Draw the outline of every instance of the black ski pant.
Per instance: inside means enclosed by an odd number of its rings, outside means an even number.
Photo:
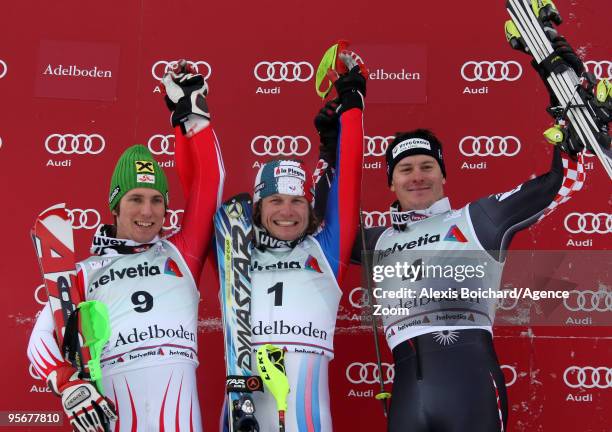
[[[393,351],[395,366],[395,371],[388,427],[388,432],[497,432],[506,430],[507,418],[507,396],[504,378],[495,353],[491,335],[488,331],[479,329],[433,332],[413,338],[398,345]]]

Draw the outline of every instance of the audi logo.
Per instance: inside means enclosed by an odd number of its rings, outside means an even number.
[[[364,136],[365,144],[365,149],[364,156],[384,156],[388,147],[393,140],[395,136]]]
[[[506,385],[506,387],[510,387],[511,386],[517,381],[518,375],[518,374],[514,366],[506,365],[501,365],[500,368],[503,372],[505,370],[510,372],[512,376],[512,377],[509,381],[506,377],[506,374],[504,374],[505,381]]]
[[[469,61],[464,63],[461,69],[461,74],[464,80],[471,82],[478,81],[486,82],[489,81],[516,81],[522,76],[522,67],[517,61],[509,61],[505,62],[501,61]]]
[[[46,305],[46,304],[48,300],[46,288],[44,284],[40,284],[35,288],[34,293],[34,298],[37,303],[41,305]],[[41,295],[43,296],[45,297],[41,297]]]
[[[366,228],[386,226],[388,225],[388,220],[390,213],[389,211],[382,212],[378,211],[373,211],[369,212],[363,211],[363,223]]]
[[[490,136],[467,136],[462,138],[459,144],[459,149],[462,155],[469,157],[478,156],[490,156],[495,157],[506,156],[511,157],[517,155],[521,149],[521,144],[518,138],[513,136]]]
[[[3,142],[1,136],[0,139],[0,149],[2,146]]]
[[[147,146],[150,152],[155,155],[174,155],[175,151],[175,146],[174,135],[170,134],[170,135],[155,134],[148,139]]]
[[[7,73],[8,69],[7,63],[2,60],[0,60],[0,79],[4,77]]]
[[[572,212],[567,215],[564,220],[565,229],[570,233],[575,234],[579,233],[590,234],[605,234],[612,233],[612,214],[606,213],[584,213]]]
[[[254,68],[254,75],[257,80],[264,82],[270,81],[275,82],[279,82],[284,81],[289,82],[293,82],[297,81],[301,82],[305,82],[311,79],[314,74],[314,68],[310,63],[303,61],[295,62],[263,61],[258,63]]]
[[[306,136],[266,136],[261,135],[254,137],[251,143],[252,153],[258,156],[262,156],[266,155],[273,156],[305,156],[311,149],[311,142]]]
[[[377,364],[372,362],[363,363],[357,362],[353,362],[346,369],[346,379],[353,384],[375,384],[380,382],[380,372]],[[394,365],[387,363],[381,363],[383,374],[383,380],[384,384],[389,384],[393,382],[395,374]]]
[[[95,229],[100,225],[101,221],[101,217],[97,210],[93,209],[80,209],[77,208],[73,209],[67,209],[73,229]]]
[[[163,228],[165,230],[174,230],[180,228],[180,216],[185,213],[183,209],[174,210],[168,209],[167,210]]]
[[[519,299],[517,298],[512,298],[508,297],[501,297],[497,299],[496,304],[497,309],[504,310],[510,310],[514,309],[518,305]]]
[[[612,368],[606,367],[596,367],[586,366],[582,367],[576,366],[569,366],[565,371],[563,375],[563,379],[566,385],[571,388],[584,388],[588,389],[595,388],[603,389],[608,388],[612,388]]]
[[[32,363],[30,363],[29,368],[29,373],[33,379],[38,380],[42,380],[41,376],[40,375],[36,370]]]
[[[357,287],[350,291],[349,298],[349,303],[355,308],[360,309],[366,307],[369,303],[369,296],[368,291],[361,287]]]
[[[48,152],[52,154],[64,154],[68,155],[75,154],[99,154],[105,149],[105,140],[100,134],[93,134],[89,135],[85,134],[50,134],[45,141],[45,147]]]
[[[161,81],[163,77],[166,73],[170,71],[177,65],[178,61],[168,61],[160,60],[153,64],[151,69],[152,75],[156,80]],[[209,63],[205,61],[187,61],[187,63],[193,67],[197,72],[203,76],[204,80],[207,80],[211,75],[212,69]]]
[[[608,312],[612,311],[612,291],[606,291],[602,289],[598,291],[586,290],[582,291],[574,290],[569,290],[569,297],[562,300],[566,309],[573,312],[579,311],[590,312]]]
[[[597,79],[607,78],[608,79],[612,78],[612,61],[605,60],[603,61],[586,61],[584,62],[586,70],[593,73]]]
[[[368,362],[364,363],[358,362],[353,362],[346,367],[346,377],[349,382],[353,384],[376,384],[380,382],[380,377],[378,365],[373,362]],[[395,372],[394,365],[389,363],[382,362],[381,364],[383,372],[383,384],[390,384],[394,382]],[[508,381],[507,374],[504,372],[504,379],[507,387],[509,387],[516,383],[518,377],[518,373],[515,367],[510,365],[501,365],[500,368],[503,371],[510,371],[511,377]],[[608,377],[608,387],[610,380]]]

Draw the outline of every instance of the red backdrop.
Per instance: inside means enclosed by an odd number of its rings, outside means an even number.
[[[137,142],[150,146],[171,177],[171,208],[178,212],[167,220],[167,226],[180,224],[181,195],[172,162],[173,140],[157,82],[169,61],[190,58],[209,79],[212,120],[222,146],[227,174],[224,197],[251,188],[257,165],[281,149],[274,140],[266,147],[266,137],[285,137],[284,152],[301,155],[313,165],[318,144],[311,120],[322,102],[314,94],[313,72],[323,51],[338,38],[351,39],[371,70],[365,119],[366,145],[363,206],[368,224],[381,224],[393,195],[386,188],[383,156],[388,137],[397,131],[423,126],[433,129],[444,142],[448,175],[446,190],[456,208],[486,194],[508,190],[531,176],[548,170],[551,153],[541,134],[551,123],[544,110],[548,97],[527,58],[507,47],[502,28],[507,17],[503,1],[475,0],[468,2],[379,1],[329,2],[207,2],[190,0],[131,2],[13,2],[3,5],[0,21],[0,90],[5,113],[0,120],[0,170],[4,187],[2,219],[6,242],[1,261],[5,299],[1,305],[6,348],[2,352],[0,411],[59,410],[59,404],[29,366],[25,353],[29,334],[45,296],[28,232],[38,212],[61,201],[74,211],[78,256],[84,259],[94,227],[110,218],[105,204],[113,162],[125,148]],[[598,287],[606,292],[595,309],[566,304],[567,316],[580,323],[554,327],[503,327],[496,330],[496,347],[508,381],[511,431],[610,431],[612,337],[609,327],[591,325],[611,313],[609,278]],[[385,430],[379,403],[372,398],[375,356],[368,327],[359,325],[359,267],[353,267],[346,282],[336,343],[336,358],[331,366],[332,411],[336,430]],[[594,157],[589,159],[585,189],[540,224],[515,236],[512,249],[559,250],[610,250],[612,243],[610,182]],[[200,361],[201,403],[206,429],[215,431],[223,390],[223,359],[216,286],[209,267],[201,281]],[[565,21],[562,30],[598,76],[611,76],[610,32],[601,13],[609,10],[609,0],[557,0]],[[390,365],[382,371],[388,383],[394,376]],[[387,347],[384,361],[391,363]]]

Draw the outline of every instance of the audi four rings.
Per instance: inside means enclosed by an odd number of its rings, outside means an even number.
[[[579,233],[590,234],[605,234],[612,233],[612,214],[606,213],[589,213],[591,212],[584,213],[572,212],[567,215],[564,220],[565,229],[570,233],[575,234]]]
[[[377,384],[380,380],[380,372],[377,364],[373,362],[368,362],[364,363],[360,362],[353,362],[346,367],[346,377],[349,382],[353,384]],[[394,365],[389,363],[382,362],[381,364],[383,372],[382,376],[384,384],[390,384],[393,382],[395,375]],[[499,367],[503,370],[508,370],[511,372],[512,376],[510,380],[506,380],[506,388],[511,386],[518,380],[518,374],[514,366],[506,365],[502,365]]]
[[[0,79],[4,77],[6,74],[8,70],[7,64],[2,60],[0,60]]]
[[[365,149],[364,156],[384,156],[388,147],[393,140],[395,136],[364,136],[365,145]]]
[[[170,61],[160,60],[153,64],[151,70],[153,78],[159,81],[162,79],[164,74],[169,71],[174,67],[175,67],[178,61]],[[211,75],[212,69],[209,63],[205,61],[187,61],[187,63],[193,67],[197,72],[203,76],[204,80],[207,80]]]
[[[258,156],[303,156],[309,153],[311,149],[311,142],[306,136],[266,136],[261,135],[254,137],[251,143],[252,153]]]
[[[514,366],[506,365],[501,365],[500,367],[501,371],[508,370],[512,373],[512,378],[508,381],[505,376],[505,373],[504,375],[506,384],[506,388],[511,386],[517,381],[518,375],[518,374],[515,367]]]
[[[512,298],[508,296],[509,297],[501,297],[496,300],[496,308],[502,310],[511,310],[515,308],[516,308],[520,299],[518,298]]]
[[[602,61],[585,61],[584,63],[586,70],[594,74],[597,79],[607,78],[608,79],[612,78],[612,61],[606,60]]]
[[[573,312],[581,311],[588,312],[612,312],[612,291],[606,291],[602,289],[598,291],[586,290],[581,291],[575,290],[569,290],[569,298],[564,298],[563,301],[565,308]]]
[[[519,138],[512,136],[466,136],[459,142],[459,149],[461,154],[468,157],[477,156],[490,156],[495,157],[506,156],[511,157],[517,155],[521,149],[521,144]]]
[[[469,61],[464,63],[461,69],[461,74],[464,80],[471,82],[478,81],[486,82],[491,81],[516,81],[522,76],[522,67],[518,62],[514,61]]]
[[[93,209],[80,209],[76,208],[74,209],[67,209],[71,222],[73,229],[95,229],[100,225],[101,221],[101,217],[97,210]]]
[[[155,155],[174,155],[175,150],[175,140],[174,135],[155,134],[148,139],[147,146],[150,152]]]
[[[35,288],[34,293],[34,298],[37,303],[41,305],[46,305],[48,302],[48,298],[46,288],[44,284],[40,284]],[[44,298],[41,298],[41,292],[44,296]]]
[[[180,228],[180,223],[179,216],[184,213],[184,209],[179,209],[175,210],[167,209],[165,218],[165,222],[163,228],[165,230],[172,230]]]
[[[266,82],[270,81],[275,82],[279,82],[283,81],[288,82],[305,82],[310,80],[314,74],[314,69],[312,65],[305,61],[292,62],[292,61],[285,62],[275,61],[262,61],[257,63],[253,72],[256,79],[262,82]]]
[[[373,211],[369,212],[363,211],[363,223],[366,228],[387,226],[388,221],[390,212],[388,211],[383,212],[377,211]]]
[[[566,385],[571,388],[584,388],[589,389],[596,388],[601,389],[612,388],[612,368],[608,367],[599,367],[585,366],[581,367],[577,366],[570,366],[564,371],[563,378]]]
[[[354,362],[347,366],[346,371],[346,379],[353,384],[375,384],[379,382],[380,378],[378,364],[371,362],[364,363]],[[393,382],[395,374],[394,365],[387,363],[381,363],[383,370],[383,380],[384,384],[389,384]]]
[[[52,154],[64,154],[68,155],[75,154],[99,154],[105,149],[105,140],[100,134],[51,134],[46,139],[44,144],[47,151]]]
[[[360,309],[364,307],[368,304],[368,299],[369,293],[364,288],[360,287],[356,287],[350,291],[349,298],[349,303],[355,308]],[[356,294],[359,294],[359,297],[356,297]]]

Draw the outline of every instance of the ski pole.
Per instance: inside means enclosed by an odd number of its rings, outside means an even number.
[[[376,399],[381,401],[385,418],[388,418],[388,404],[387,400],[391,397],[391,393],[385,391],[382,370],[382,362],[378,334],[378,321],[375,315],[371,313],[370,316],[372,325],[372,329],[376,354],[377,363],[379,374],[379,391],[375,396]],[[363,211],[360,209],[359,213],[360,217],[360,228],[362,252],[362,263],[366,273],[366,286],[368,302],[368,308],[371,312],[373,307],[373,291],[371,285],[371,276],[370,271],[371,269],[368,251],[366,247],[365,231],[363,217]]]

